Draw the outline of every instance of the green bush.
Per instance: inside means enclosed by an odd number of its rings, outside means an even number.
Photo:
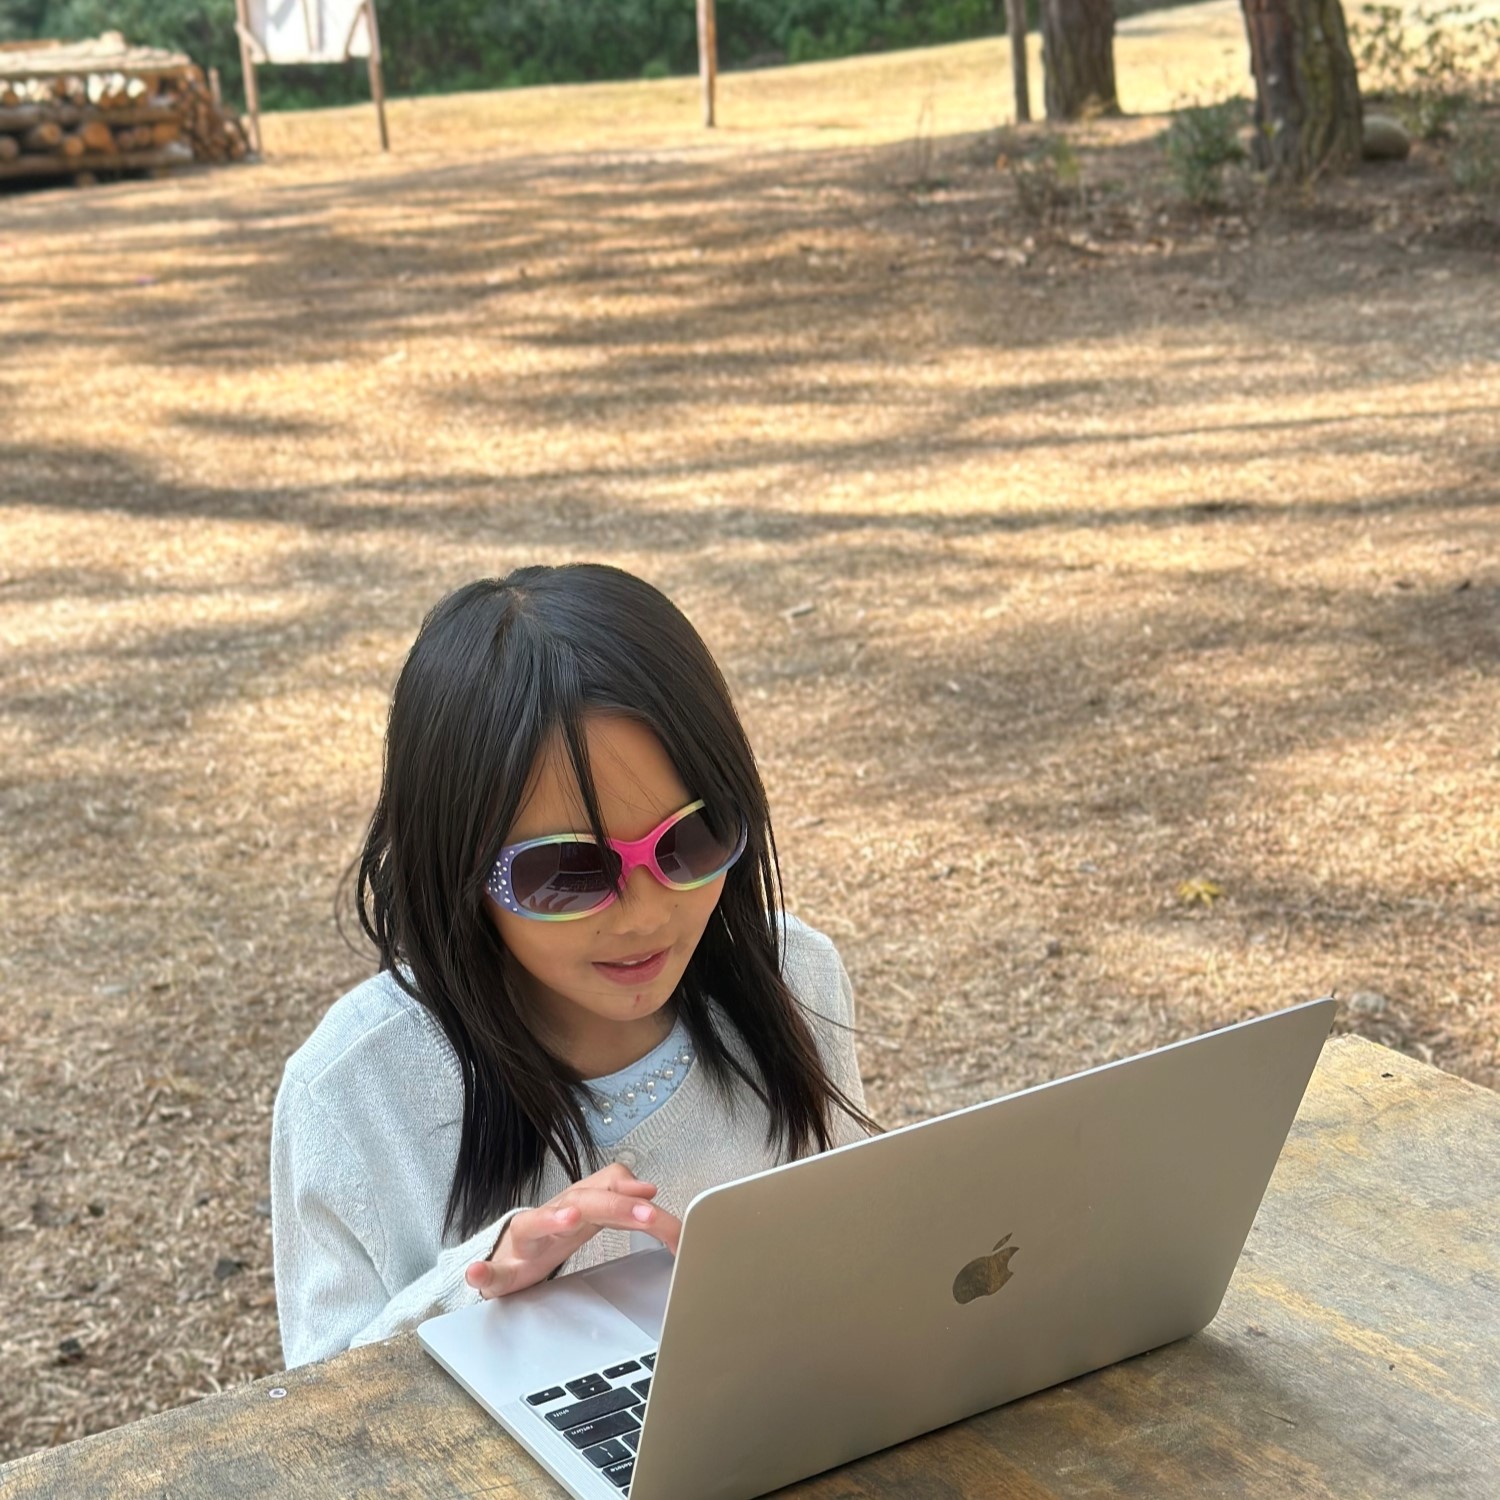
[[[1460,189],[1477,197],[1500,200],[1500,129],[1493,125],[1474,122],[1461,132],[1450,161],[1450,171],[1455,183]]]
[[[1408,128],[1422,139],[1435,140],[1451,136],[1454,124],[1470,102],[1500,98],[1500,18],[1475,15],[1472,3],[1423,4],[1410,12],[1391,4],[1365,4],[1350,25],[1351,45],[1359,68],[1362,93],[1389,97]]]
[[[1017,206],[1024,219],[1041,224],[1051,223],[1087,205],[1087,191],[1082,160],[1067,136],[1048,131],[1029,142],[1013,157],[1004,158],[1016,196]]]
[[[1230,100],[1218,104],[1186,107],[1176,112],[1164,138],[1164,148],[1176,179],[1186,197],[1195,205],[1206,206],[1222,200],[1224,168],[1245,161],[1246,155],[1238,135],[1245,118],[1244,101]]]

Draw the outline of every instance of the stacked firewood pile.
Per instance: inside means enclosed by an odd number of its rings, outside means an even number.
[[[223,110],[200,70],[188,57],[156,49],[128,47],[119,33],[80,43],[38,42],[0,45],[0,177],[88,175],[133,170],[166,168],[195,161],[226,162],[245,158],[250,147],[240,122]]]

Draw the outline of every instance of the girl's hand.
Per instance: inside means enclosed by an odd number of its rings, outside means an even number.
[[[658,1191],[654,1185],[637,1180],[625,1166],[615,1163],[573,1185],[545,1205],[518,1213],[508,1222],[490,1260],[471,1263],[466,1270],[466,1282],[487,1300],[516,1292],[545,1279],[577,1249],[604,1228],[645,1231],[676,1254],[682,1225],[675,1216],[647,1202]]]

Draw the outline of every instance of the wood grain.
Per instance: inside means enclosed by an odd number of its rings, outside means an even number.
[[[1328,1043],[1219,1316],[1204,1333],[868,1458],[782,1492],[813,1500],[1046,1500],[1103,1495],[1493,1500],[1500,1450],[1500,1096],[1362,1040],[1341,1037]],[[560,1490],[404,1335],[0,1468],[0,1491],[10,1500],[267,1495],[561,1497]]]

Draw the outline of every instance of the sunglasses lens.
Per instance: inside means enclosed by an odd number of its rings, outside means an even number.
[[[538,845],[518,852],[510,865],[510,883],[515,902],[527,911],[544,917],[581,913],[598,908],[614,891],[601,860],[599,848],[591,842],[558,842]]]
[[[672,825],[656,844],[655,855],[661,871],[673,885],[686,886],[703,883],[721,873],[737,858],[742,846],[742,839],[738,829],[726,835],[714,831],[703,809],[699,809]]]

